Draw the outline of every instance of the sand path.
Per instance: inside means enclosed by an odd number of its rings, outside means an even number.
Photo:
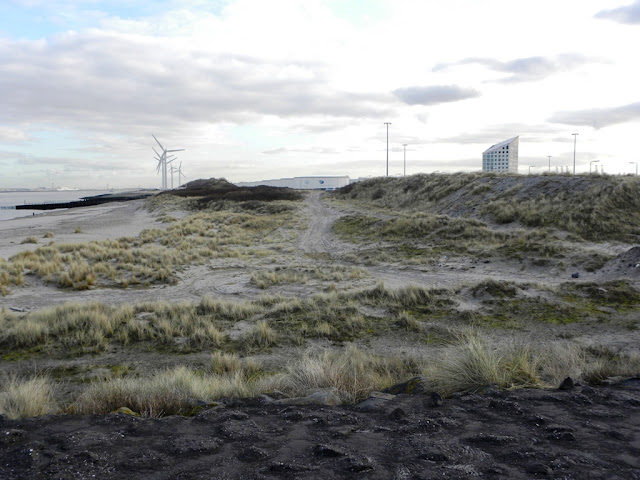
[[[312,191],[306,196],[306,206],[302,213],[308,223],[308,229],[302,234],[297,248],[304,253],[326,253],[336,255],[342,254],[356,250],[356,246],[340,241],[332,232],[332,227],[336,220],[343,216],[347,215],[347,213],[338,211],[324,202],[322,196],[325,195],[321,192]]]

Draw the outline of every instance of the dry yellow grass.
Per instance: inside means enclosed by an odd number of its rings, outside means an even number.
[[[54,390],[51,381],[44,377],[38,376],[26,379],[10,376],[12,377],[5,377],[0,383],[0,415],[5,415],[10,419],[18,419],[28,417],[38,416],[56,412],[57,408],[54,398]]]
[[[360,350],[352,345],[344,350],[332,350],[319,353],[309,353],[287,367],[285,374],[282,380],[281,388],[292,395],[306,395],[318,390],[333,390],[344,402],[353,403],[367,397],[372,390],[379,390],[412,377],[420,371],[420,365],[413,359],[403,359],[371,355]]]
[[[9,262],[0,263],[0,277],[0,287],[5,293],[11,285],[19,285],[23,274],[36,275],[63,288],[84,290],[98,286],[119,286],[124,287],[176,282],[176,272],[187,266],[202,264],[216,258],[245,258],[262,257],[272,254],[268,249],[276,245],[271,235],[295,215],[290,211],[266,216],[226,211],[206,211],[191,214],[181,220],[173,222],[165,229],[147,229],[136,238],[121,238],[116,240],[94,241],[86,243],[56,244],[52,242],[31,251],[24,251],[11,258]],[[37,237],[28,237],[23,243],[38,243]]]
[[[95,383],[90,386],[86,390],[68,410],[81,414],[108,413],[122,407],[126,407],[145,416],[155,417],[186,412],[199,402],[211,403],[224,396],[245,397],[253,397],[272,388],[273,379],[265,376],[250,380],[242,370],[223,375],[211,374],[201,374],[184,366],[180,366],[172,369],[160,371],[146,378],[134,378],[130,377],[113,379]]]

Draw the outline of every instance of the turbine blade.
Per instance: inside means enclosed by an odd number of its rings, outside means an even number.
[[[172,152],[183,151],[186,149],[174,149],[170,150],[165,150],[168,152]]]
[[[164,148],[155,136],[155,135],[152,134],[153,137],[156,141],[162,150],[166,150]]]

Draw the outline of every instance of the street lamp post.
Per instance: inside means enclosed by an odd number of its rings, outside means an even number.
[[[638,162],[628,162],[631,164],[635,164],[636,168],[636,176],[638,176]]]
[[[591,175],[592,165],[594,163],[600,162],[600,160],[595,160],[590,162],[590,173]],[[597,165],[596,167],[596,174],[597,172]]]
[[[384,122],[386,126],[387,130],[387,140],[386,159],[386,175],[388,178],[389,172],[389,126],[392,122]]]
[[[409,144],[403,144],[404,150],[404,172],[403,176],[407,177],[406,176],[406,146]]]
[[[576,144],[578,133],[574,133],[572,134],[574,137],[574,158],[573,173],[575,176],[576,170]]]
[[[529,166],[529,176],[531,174],[531,170],[532,166]]]
[[[549,174],[551,171],[551,160],[552,156],[548,156],[549,166]]]

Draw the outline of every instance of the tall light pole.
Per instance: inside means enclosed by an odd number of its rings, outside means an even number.
[[[549,166],[549,174],[551,171],[551,160],[552,156],[548,156]]]
[[[576,170],[576,147],[577,135],[579,135],[578,133],[574,133],[572,134],[574,137],[574,158],[573,173],[575,176]]]
[[[529,166],[529,170],[528,174],[530,175],[531,174],[531,170],[532,166]]]
[[[600,162],[600,160],[595,160],[590,162],[590,173],[591,175],[592,165],[594,163]],[[596,167],[596,174],[597,172],[597,165]]]
[[[631,164],[635,164],[636,168],[636,177],[638,174],[638,162],[628,162]]]
[[[384,122],[386,126],[387,130],[387,148],[386,153],[387,151],[386,158],[386,175],[388,178],[389,172],[389,126],[392,122]]]
[[[406,176],[406,146],[409,144],[403,144],[404,150],[404,172],[403,176],[407,177]]]

